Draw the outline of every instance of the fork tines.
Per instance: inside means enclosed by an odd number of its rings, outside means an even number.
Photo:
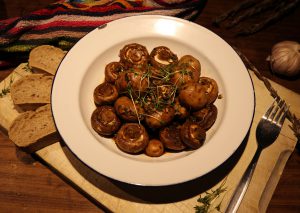
[[[264,118],[280,126],[282,126],[283,123],[286,116],[286,114],[289,108],[285,102],[285,101],[279,98],[276,98],[273,103],[267,111],[263,117]]]

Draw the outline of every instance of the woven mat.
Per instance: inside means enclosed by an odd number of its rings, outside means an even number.
[[[159,15],[172,16],[190,20],[200,13],[206,4],[206,0],[113,0],[60,0],[42,9],[34,11],[21,17],[16,17],[4,20],[0,20],[0,67],[16,66],[27,58],[29,51],[34,47],[45,44],[56,46],[65,50],[69,50],[75,43],[89,32],[99,26],[114,20],[130,16],[143,15]]]

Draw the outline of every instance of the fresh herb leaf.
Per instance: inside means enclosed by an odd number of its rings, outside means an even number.
[[[3,97],[8,93],[10,92],[10,88],[3,88],[0,93],[0,97],[2,98]]]
[[[22,69],[27,72],[32,72],[32,70],[30,68],[28,62]]]
[[[11,85],[12,84],[14,79],[13,80],[13,75],[12,73],[9,81],[9,85],[7,86],[5,86],[5,80],[4,83],[4,87],[1,91],[0,94],[0,98],[2,98],[8,93],[10,93],[10,89]]]
[[[194,207],[196,213],[207,213],[213,210],[216,210],[220,212],[221,206],[223,199],[216,205],[213,205],[216,199],[220,197],[222,193],[226,191],[227,189],[228,188],[224,186],[226,181],[226,179],[225,179],[216,190],[211,189],[213,190],[207,191],[206,190],[205,195],[203,198],[200,194],[200,196],[197,200],[197,201],[199,204]]]

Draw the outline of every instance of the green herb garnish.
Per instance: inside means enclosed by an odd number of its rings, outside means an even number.
[[[28,62],[22,69],[27,72],[32,72],[32,70],[30,68]]]
[[[0,97],[2,98],[3,97],[8,93],[10,92],[10,88],[3,88],[0,93]]]
[[[4,87],[1,91],[0,94],[0,98],[2,98],[7,94],[10,92],[10,88],[12,83],[13,83],[13,76],[12,73],[9,81],[9,85],[8,86],[4,85]]]
[[[206,191],[204,197],[200,196],[197,200],[198,203],[199,201],[199,205],[196,205],[194,208],[196,213],[207,213],[213,211],[211,210],[216,210],[220,212],[221,204],[223,200],[223,199],[216,205],[214,205],[215,200],[221,196],[221,194],[227,190],[227,187],[224,187],[226,180],[226,178],[216,190],[214,190]]]

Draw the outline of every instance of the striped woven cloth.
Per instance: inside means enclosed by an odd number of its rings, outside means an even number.
[[[78,40],[98,26],[117,19],[129,16],[144,14],[152,14],[172,16],[178,17],[186,19],[191,19],[197,15],[205,5],[206,0],[61,0],[48,6],[43,9],[35,11],[23,17],[17,17],[5,20],[0,20],[0,68],[6,66],[12,65],[18,58],[22,59],[28,57],[28,52],[33,48],[39,45],[48,44],[56,46],[66,50],[70,49]]]

